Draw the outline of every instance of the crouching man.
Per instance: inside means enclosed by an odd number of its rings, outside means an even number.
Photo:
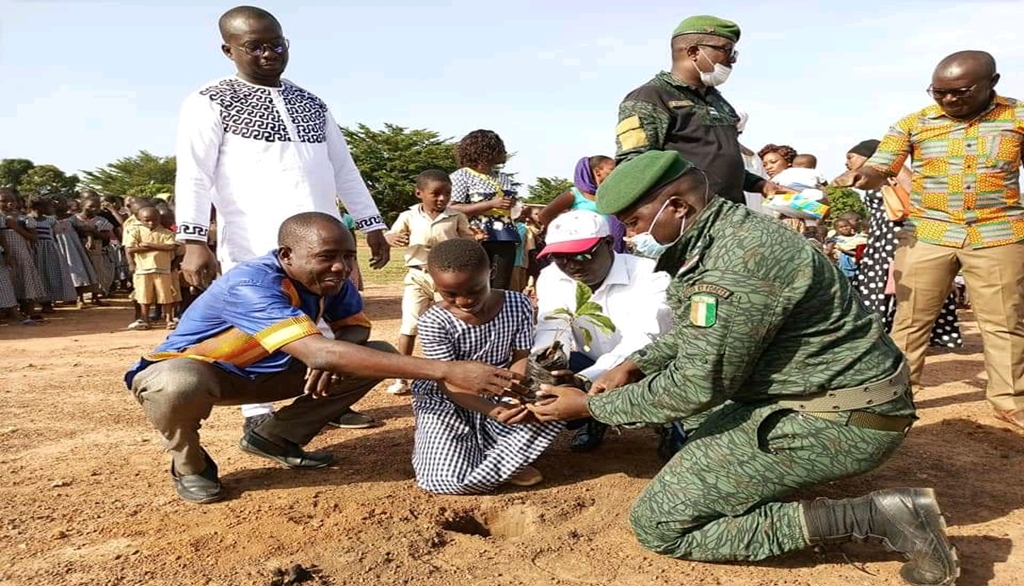
[[[206,504],[223,496],[215,462],[200,444],[198,430],[214,406],[296,399],[242,436],[241,450],[292,468],[321,468],[333,463],[332,455],[325,452],[308,452],[302,449],[326,424],[347,411],[383,378],[436,379],[451,387],[498,395],[512,383],[512,372],[476,362],[443,362],[400,356],[386,343],[369,341],[370,323],[362,309],[362,299],[348,280],[356,255],[354,238],[339,220],[325,213],[311,212],[288,217],[278,230],[278,250],[240,264],[215,281],[182,316],[180,324],[153,353],[144,357],[126,373],[125,381],[159,433],[172,457],[171,474],[177,494],[186,501]],[[321,317],[332,327],[336,340],[326,339],[315,325]]]

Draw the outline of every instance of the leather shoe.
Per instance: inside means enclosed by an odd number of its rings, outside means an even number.
[[[584,452],[591,451],[600,446],[608,429],[608,426],[597,421],[590,420],[581,428],[574,435],[570,443],[570,449],[575,452]]]
[[[210,456],[203,450],[207,465],[201,473],[192,475],[179,475],[172,461],[171,474],[176,491],[180,498],[189,502],[203,504],[217,501],[222,498],[222,486],[219,480],[217,466]]]
[[[1024,430],[1024,410],[1006,411],[997,411],[994,412],[994,416],[998,419],[1013,426],[1019,430]]]
[[[267,439],[252,430],[244,435],[239,444],[240,448],[247,453],[275,461],[289,468],[320,468],[328,466],[334,462],[334,456],[329,453],[320,451],[306,452],[297,444],[281,439],[276,442]]]

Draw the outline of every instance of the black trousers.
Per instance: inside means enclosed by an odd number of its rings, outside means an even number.
[[[491,268],[491,287],[499,289],[509,289],[511,285],[512,275],[515,263],[517,243],[508,241],[484,241],[482,245],[490,258]]]

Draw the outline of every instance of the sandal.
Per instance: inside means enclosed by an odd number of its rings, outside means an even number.
[[[136,320],[130,324],[127,329],[134,331],[142,331],[151,330],[151,325],[142,320]]]

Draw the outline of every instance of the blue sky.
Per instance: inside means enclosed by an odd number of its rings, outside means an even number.
[[[569,176],[580,155],[613,154],[617,104],[626,93],[669,65],[668,37],[679,20],[691,14],[710,13],[738,21],[743,30],[740,59],[723,92],[736,108],[751,114],[743,142],[756,151],[767,142],[791,144],[799,151],[817,154],[827,175],[839,173],[848,147],[865,138],[879,137],[893,120],[930,103],[925,92],[934,63],[952,51],[970,48],[992,51],[1000,65],[1002,94],[1024,99],[1024,32],[1024,1],[773,2],[729,0],[678,3],[657,0],[577,1],[332,2],[313,0],[269,0],[256,4],[276,13],[293,45],[287,77],[322,97],[343,126],[361,122],[377,128],[385,122],[433,130],[454,138],[476,128],[496,129],[516,156],[508,166],[527,184],[537,176]],[[216,20],[234,2],[129,0],[93,1],[0,0],[0,158],[23,157],[71,171],[94,168],[143,149],[162,155],[173,154],[178,108],[183,98],[207,80],[233,73],[232,63],[220,54]]]

